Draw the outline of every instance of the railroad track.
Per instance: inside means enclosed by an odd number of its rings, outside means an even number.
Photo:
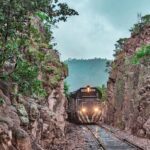
[[[85,125],[84,128],[86,128],[87,131],[91,134],[95,141],[96,141],[97,145],[99,145],[99,149],[97,150],[145,150],[143,149],[142,148],[137,146],[138,145],[135,145],[124,139],[119,138],[116,136],[111,132],[104,128],[97,125]]]
[[[100,149],[98,150],[106,150],[105,146],[104,145],[100,139],[96,136],[88,126],[86,126],[87,130],[90,132],[93,137],[97,142],[98,146],[99,144]]]
[[[85,130],[89,132],[91,136],[94,140],[95,141],[97,146],[98,146],[98,149],[96,150],[106,150],[106,149],[102,142],[92,131],[88,126],[81,126],[81,128],[87,129]]]
[[[138,150],[144,150],[144,148],[140,147],[139,146],[132,143],[126,139],[122,138],[118,136],[112,131],[111,131],[105,127],[98,125],[96,125],[101,127],[99,128],[102,128],[106,130],[106,131],[110,133],[117,138],[122,141],[135,148]]]

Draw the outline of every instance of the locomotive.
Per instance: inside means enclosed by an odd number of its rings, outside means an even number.
[[[98,122],[101,116],[101,100],[102,94],[98,88],[89,86],[85,86],[87,87],[82,87],[79,89],[71,93],[70,94],[68,101],[68,110],[67,108],[68,115],[68,119],[74,122],[79,123],[94,123]]]

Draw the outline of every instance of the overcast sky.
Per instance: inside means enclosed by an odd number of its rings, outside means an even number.
[[[68,3],[68,5],[78,11],[79,15],[74,17],[69,18],[67,22],[63,23],[62,22],[57,25],[60,28],[54,29],[55,42],[59,44],[57,44],[56,48],[61,54],[61,60],[65,60],[69,58],[96,58],[94,57],[112,59],[113,57],[114,44],[119,38],[128,37],[130,36],[129,30],[133,25],[133,24],[137,22],[137,14],[140,13],[143,15],[150,13],[150,0],[60,0]]]

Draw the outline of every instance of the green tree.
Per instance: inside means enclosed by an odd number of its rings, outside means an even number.
[[[123,50],[123,47],[125,43],[127,40],[127,38],[121,38],[116,42],[115,47],[114,53],[115,51],[114,56],[117,56],[119,53],[120,52]]]
[[[69,86],[67,82],[64,82],[64,93],[67,98],[69,95]]]
[[[150,45],[145,45],[140,48],[139,49],[132,57],[132,63],[135,64],[139,64],[141,59],[145,57],[146,59],[146,56],[150,56]],[[149,58],[147,58],[147,61],[149,61]]]
[[[101,101],[102,99],[102,101],[106,101],[107,99],[107,89],[105,85],[104,84],[101,86],[97,88],[101,91],[102,95]]]
[[[131,33],[137,34],[142,31],[143,27],[148,24],[150,23],[150,15],[141,16],[141,14],[138,14],[138,22],[135,24],[134,25],[130,30]]]
[[[52,41],[53,37],[52,35],[51,26],[55,25],[60,21],[66,21],[68,17],[74,15],[79,15],[76,11],[72,9],[65,3],[61,3],[57,0],[39,0],[41,1],[33,0],[1,0],[0,3],[0,76],[2,77],[5,75],[10,80],[18,83],[20,92],[33,93],[39,94],[44,93],[44,89],[42,89],[42,82],[38,78],[38,73],[41,69],[41,67],[47,63],[47,55],[49,55],[50,48],[52,48]],[[11,72],[8,73],[5,69],[7,64],[12,64],[13,62],[14,66]],[[35,22],[38,19],[40,23]],[[42,49],[46,48],[46,52]]]

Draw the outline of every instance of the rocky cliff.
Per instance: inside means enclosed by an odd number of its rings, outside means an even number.
[[[116,57],[116,58],[112,64],[112,70],[111,70],[108,82],[108,100],[105,109],[104,113],[105,123],[110,124],[114,126],[130,132],[138,136],[143,137],[150,138],[150,55],[143,56],[138,64],[133,64],[132,59],[136,52],[138,52],[142,45],[150,45],[150,25],[146,24],[143,28],[141,28],[140,32],[131,35],[126,41],[123,45],[123,49]]]
[[[59,55],[57,51],[50,48],[46,39],[44,27],[39,18],[34,16],[31,21],[31,25],[33,25],[35,32],[31,32],[28,49],[22,47],[22,55],[18,55],[22,57],[19,58],[16,63],[16,59],[15,54],[10,61],[10,59],[6,61],[0,69],[1,74],[0,85],[0,150],[37,150],[56,149],[60,149],[61,144],[65,142],[64,138],[65,120],[66,114],[64,104],[65,106],[64,86],[63,81],[67,74],[66,68],[64,64],[60,62]]]
[[[14,98],[12,94],[11,89],[12,84],[0,81],[0,113],[0,150],[30,150],[35,149],[33,150],[53,149],[55,146],[55,149],[59,149],[59,145],[63,142],[65,123],[64,118],[65,120],[65,111],[64,107],[65,99],[63,87],[63,79],[61,79],[53,90],[51,87],[49,94],[46,99],[42,99],[24,96],[22,95],[18,95]]]

